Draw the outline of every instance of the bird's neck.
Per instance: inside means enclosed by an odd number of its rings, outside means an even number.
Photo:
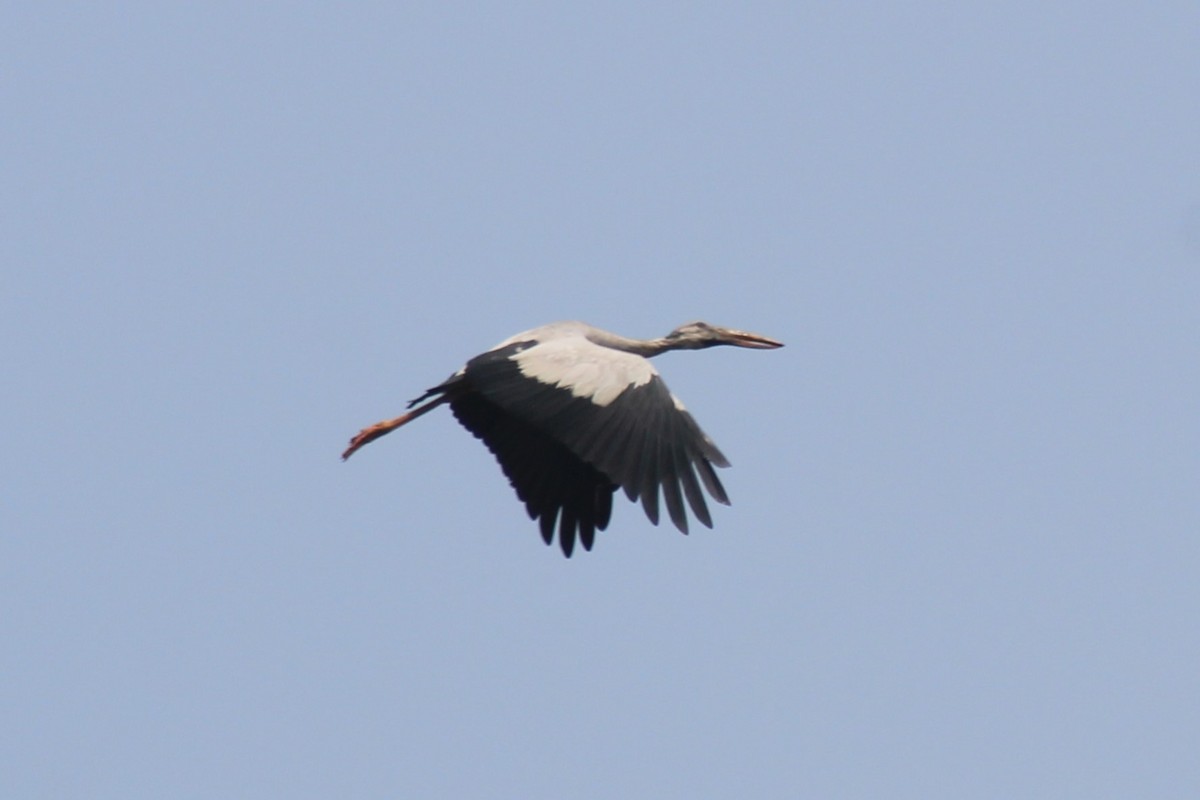
[[[588,336],[595,344],[649,358],[676,348],[676,343],[666,338],[662,338],[647,340],[633,339],[601,331],[602,335]]]
[[[650,340],[631,340],[634,346],[629,351],[647,358],[653,357],[660,354],[676,348],[674,343],[666,339],[663,338]]]

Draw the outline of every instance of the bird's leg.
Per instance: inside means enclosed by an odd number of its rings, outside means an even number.
[[[412,418],[412,414],[408,413],[396,418],[382,421],[363,429],[351,439],[349,445],[342,455],[343,460],[347,459],[361,447],[403,425]]]
[[[398,417],[381,421],[363,429],[351,439],[349,445],[342,455],[342,459],[346,460],[361,447],[407,423],[431,410],[449,399],[446,395]]]

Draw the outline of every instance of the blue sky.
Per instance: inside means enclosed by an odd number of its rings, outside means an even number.
[[[3,36],[0,335],[7,372],[0,530],[1,793],[6,797],[457,797],[1184,798],[1200,794],[1199,422],[1200,280],[1200,12],[1193,3],[795,4],[108,5],[47,3],[9,9]],[[344,442],[509,334],[556,319],[581,319],[629,336],[653,337],[693,318],[757,331],[789,344],[774,353],[725,349],[662,356],[656,366],[735,465],[722,474],[734,505],[715,509],[716,528],[682,536],[621,499],[595,550],[568,560],[543,544],[487,452],[444,413],[434,413],[341,464]]]

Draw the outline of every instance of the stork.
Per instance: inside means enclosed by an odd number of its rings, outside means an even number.
[[[369,426],[355,435],[342,455],[344,461],[363,446],[447,402],[458,421],[489,448],[549,546],[553,541],[556,525],[562,554],[570,558],[577,540],[586,551],[592,548],[596,531],[606,529],[611,515],[613,494],[619,486],[633,503],[639,500],[652,524],[659,524],[659,490],[671,520],[682,533],[689,532],[684,498],[701,524],[713,527],[700,483],[717,502],[728,505],[730,500],[712,467],[729,467],[729,462],[678,399],[668,389],[648,359],[666,351],[728,345],[756,349],[778,349],[782,343],[760,335],[693,321],[658,339],[630,339],[578,322],[558,322],[517,334],[467,362],[464,367],[408,404],[408,413]]]

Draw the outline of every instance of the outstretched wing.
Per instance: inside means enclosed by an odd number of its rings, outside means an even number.
[[[596,531],[607,527],[611,514],[613,492],[618,487],[600,471],[583,461],[553,437],[500,408],[478,392],[468,391],[454,397],[451,402],[452,411],[459,422],[481,440],[495,456],[518,496],[524,503],[531,519],[538,520],[543,539],[548,544],[552,544],[556,523],[559,530],[559,543],[565,555],[571,556],[576,540],[588,551],[592,548]]]
[[[512,342],[474,359],[451,380],[458,384],[450,403],[458,420],[488,445],[549,544],[558,515],[561,548],[569,555],[577,537],[586,550],[610,519],[612,491],[619,485],[631,500],[640,500],[651,522],[659,523],[659,493],[674,525],[685,534],[689,528],[684,499],[702,525],[713,526],[700,485],[719,503],[730,502],[713,468],[729,466],[727,460],[668,389],[646,358],[596,345],[579,336],[545,341]]]

